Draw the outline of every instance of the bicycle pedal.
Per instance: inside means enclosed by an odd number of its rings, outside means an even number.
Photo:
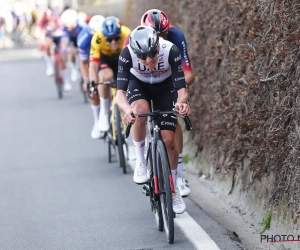
[[[149,188],[146,184],[145,186],[144,184],[142,193],[146,195],[146,196],[150,196],[150,193]]]

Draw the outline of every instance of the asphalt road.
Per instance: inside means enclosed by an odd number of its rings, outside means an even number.
[[[142,194],[142,187],[133,183],[131,171],[125,176],[116,163],[107,164],[107,144],[100,140],[91,140],[90,135],[93,120],[90,106],[83,103],[83,98],[80,92],[78,83],[73,83],[73,90],[66,94],[64,100],[58,100],[53,79],[45,76],[45,64],[35,49],[0,51],[0,250],[46,250],[71,249],[86,250],[173,249],[187,250],[198,249],[209,250],[218,249],[227,250],[245,249],[231,239],[230,234],[211,219],[189,199],[185,199],[187,206],[187,213],[176,218],[175,241],[173,245],[168,245],[164,232],[157,231],[154,217],[150,210],[149,199]]]

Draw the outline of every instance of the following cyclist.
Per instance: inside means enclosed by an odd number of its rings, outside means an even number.
[[[91,41],[94,34],[99,30],[101,30],[104,19],[104,17],[100,15],[95,15],[90,19],[88,26],[81,30],[77,38],[77,44],[79,49],[80,69],[82,77],[84,81],[83,86],[82,85],[84,91],[87,92],[88,85],[89,81],[89,65],[88,61]],[[100,111],[100,102],[99,97],[96,93],[90,101],[94,119],[94,124],[92,129],[91,136],[94,139],[98,139],[103,136],[98,128],[98,123]]]
[[[98,30],[93,36],[91,44],[90,56],[90,60],[89,75],[90,81],[94,81],[95,83],[99,83],[112,80],[116,78],[118,70],[118,59],[125,39],[130,33],[130,29],[122,25],[119,19],[113,16],[105,18],[102,26],[102,30]],[[98,127],[100,131],[107,132],[109,129],[110,93],[110,89],[109,85],[101,84],[98,86],[98,90],[100,97],[100,106],[101,104],[100,114],[98,122]],[[101,69],[99,73],[99,68]]]
[[[158,37],[157,33],[152,27],[140,26],[132,31],[129,38],[129,44],[122,51],[119,57],[119,65],[117,81],[118,90],[117,93],[117,103],[125,111],[124,120],[129,123],[133,123],[132,130],[132,136],[135,146],[137,159],[133,179],[138,184],[143,184],[147,182],[149,178],[147,171],[147,165],[144,154],[146,131],[146,118],[132,118],[132,113],[135,117],[139,114],[149,112],[149,100],[153,100],[153,106],[154,110],[168,111],[175,108],[180,115],[188,115],[191,109],[187,103],[188,99],[188,93],[183,72],[181,68],[181,57],[179,49],[175,45],[168,41]],[[175,143],[175,133],[177,121],[177,117],[173,115],[167,115],[158,119],[159,121],[162,137],[166,146],[172,174],[175,190],[173,194],[173,209],[175,213],[183,213],[186,207],[176,183],[176,177],[178,157],[178,152]],[[178,98],[175,99],[174,91],[178,92]]]
[[[141,19],[141,25],[149,26],[155,29],[160,37],[162,37],[176,45],[179,50],[180,50],[182,67],[187,85],[190,86],[194,82],[195,78],[192,70],[191,63],[188,53],[186,40],[184,35],[182,31],[175,27],[170,25],[169,20],[167,16],[164,12],[157,9],[151,9],[144,14]],[[177,173],[177,185],[181,193],[182,197],[187,197],[191,191],[189,186],[185,178],[184,178],[182,157],[183,145],[183,136],[182,129],[179,123],[177,125],[175,135],[176,146],[177,146],[179,153]],[[128,39],[126,39],[124,45],[128,45]],[[176,96],[178,94],[175,92]]]
[[[87,24],[78,20],[78,16],[76,11],[72,9],[67,9],[63,13],[62,12],[61,19],[63,34],[60,47],[65,55],[66,51],[71,60],[70,67],[71,65],[71,80],[76,82],[77,78],[76,58],[77,54],[77,37],[81,31],[81,30],[87,26]],[[67,80],[68,85],[65,86],[66,90],[70,90],[72,87]]]

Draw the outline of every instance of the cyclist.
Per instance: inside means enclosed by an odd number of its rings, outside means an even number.
[[[71,79],[72,81],[76,81],[78,76],[76,75],[78,74],[76,66],[77,46],[77,37],[83,28],[87,26],[88,25],[84,22],[80,22],[80,20],[78,20],[78,15],[76,11],[72,9],[67,9],[62,13],[61,18],[61,22],[63,26],[63,34],[61,42],[61,47],[63,52],[67,52],[67,53],[71,59]],[[71,84],[69,87],[71,90]]]
[[[77,38],[77,42],[79,51],[80,67],[81,74],[84,80],[83,87],[82,85],[84,91],[87,92],[87,88],[89,81],[89,66],[88,61],[91,41],[93,36],[96,32],[102,28],[103,20],[104,22],[104,17],[100,15],[95,15],[90,19],[88,26],[81,30]],[[99,119],[100,109],[100,101],[98,95],[94,95],[90,102],[93,114],[94,120],[94,124],[92,129],[91,136],[94,139],[99,139],[103,136],[97,125]]]
[[[90,56],[89,79],[97,83],[112,80],[117,77],[118,67],[118,58],[122,48],[125,39],[130,33],[130,29],[125,26],[123,26],[118,18],[113,16],[105,18],[102,26],[102,30],[97,31],[93,36],[91,44]],[[105,132],[109,130],[109,126],[110,94],[110,88],[108,85],[100,84],[98,87],[100,98],[100,106],[101,104],[100,114],[98,122],[99,130]],[[98,75],[99,67],[100,62],[100,71]]]
[[[170,25],[169,20],[167,16],[164,12],[157,9],[151,9],[144,14],[141,19],[141,25],[149,26],[153,28],[157,31],[160,36],[176,45],[180,51],[181,55],[181,59],[182,67],[187,85],[190,86],[194,82],[195,78],[192,70],[191,63],[188,53],[186,40],[184,35],[182,31],[177,28]],[[179,123],[177,125],[175,135],[176,146],[178,147],[179,155],[178,161],[177,176],[177,185],[179,189],[182,196],[185,197],[189,195],[191,191],[189,186],[185,178],[184,178],[182,157],[183,145],[183,136],[182,129]]]
[[[51,46],[54,41],[57,46],[62,33],[59,21],[59,15],[49,7],[43,12],[41,20],[39,26],[42,32],[41,45],[41,50],[45,50],[46,52],[45,59],[47,67],[46,74],[48,76],[52,76],[54,72],[53,66],[52,63],[51,50]]]
[[[135,146],[137,159],[133,179],[138,184],[142,184],[148,181],[149,177],[147,173],[147,165],[144,154],[146,130],[145,126],[146,118],[133,118],[132,113],[135,117],[141,113],[145,113],[149,111],[149,100],[153,99],[153,105],[155,110],[168,111],[174,108],[178,111],[180,115],[185,115],[190,113],[190,109],[187,103],[188,97],[188,93],[183,72],[181,68],[181,57],[179,49],[175,45],[168,41],[158,37],[157,33],[152,27],[144,26],[140,26],[131,32],[129,40],[130,44],[125,47],[120,54],[119,59],[119,65],[117,81],[118,88],[117,95],[117,100],[118,104],[125,112],[124,119],[126,122],[135,123],[132,127],[132,136]],[[159,119],[160,127],[163,139],[166,145],[175,189],[173,196],[173,209],[175,213],[183,213],[186,207],[176,183],[176,177],[178,157],[178,153],[175,144],[175,134],[177,117],[173,115],[168,115]],[[178,95],[177,101],[173,92],[177,89]]]

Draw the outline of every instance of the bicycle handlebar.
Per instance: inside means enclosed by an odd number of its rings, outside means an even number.
[[[89,95],[90,99],[91,97],[94,93],[95,92],[99,93],[98,92],[98,89],[96,88],[95,87],[101,84],[110,85],[112,87],[116,87],[116,81],[114,80],[109,80],[111,81],[106,81],[98,83],[96,83],[93,81],[90,82],[89,85],[90,83],[89,91]]]
[[[166,114],[173,114],[175,115],[179,112],[173,111],[155,111],[151,112],[143,114],[139,114],[138,117],[146,117],[150,116],[151,117],[160,116]],[[183,118],[185,123],[186,129],[188,131],[193,130],[191,122],[188,116],[186,114]],[[130,123],[128,123],[126,127],[125,136],[125,138],[128,138],[132,124]],[[134,117],[133,113],[132,116]]]

